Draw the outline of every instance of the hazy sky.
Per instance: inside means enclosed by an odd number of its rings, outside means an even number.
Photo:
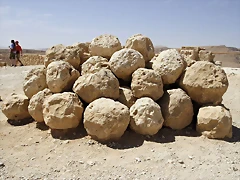
[[[170,47],[176,47],[192,45],[223,45],[240,47],[240,0],[37,0],[0,0],[0,46],[8,46],[11,39],[19,40],[21,45],[25,48],[43,48],[52,46],[52,45],[61,43],[66,45],[70,45],[76,42],[81,42],[90,41],[96,36],[107,33],[116,35],[124,46],[127,37],[137,33],[141,33],[151,38],[155,45],[162,45]]]

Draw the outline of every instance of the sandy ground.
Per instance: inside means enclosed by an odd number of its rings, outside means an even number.
[[[89,138],[80,126],[77,131],[73,131],[66,135],[65,139],[60,139],[57,132],[52,132],[45,127],[38,125],[34,122],[23,126],[13,126],[8,123],[6,118],[0,111],[0,179],[104,179],[121,179],[125,180],[140,179],[149,179],[153,180],[158,179],[164,180],[173,179],[211,180],[215,179],[222,180],[236,180],[240,179],[240,112],[239,108],[240,102],[240,69],[229,68],[225,68],[229,78],[230,86],[224,97],[224,103],[231,111],[233,118],[233,138],[229,140],[211,140],[200,136],[194,131],[194,127],[191,126],[181,131],[175,131],[164,128],[154,137],[145,137],[134,133],[128,130],[119,142],[103,144],[98,143]],[[32,67],[6,67],[0,68],[0,95],[3,99],[12,92],[23,93],[22,88],[23,78]]]

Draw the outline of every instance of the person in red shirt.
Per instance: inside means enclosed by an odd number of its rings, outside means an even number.
[[[22,50],[21,46],[20,46],[18,41],[15,42],[16,46],[15,48],[16,50],[16,59],[17,57],[16,65],[18,61],[22,64],[20,65],[23,66],[23,64],[20,60],[20,55],[22,55]]]

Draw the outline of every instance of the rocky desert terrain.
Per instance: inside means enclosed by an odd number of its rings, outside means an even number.
[[[177,130],[172,129],[168,127],[162,127],[159,132],[153,135],[144,135],[135,132],[129,126],[126,130],[121,138],[117,141],[112,141],[102,142],[92,139],[89,135],[89,129],[84,128],[81,122],[77,128],[69,130],[58,130],[51,128],[51,124],[48,126],[43,123],[36,122],[31,119],[20,124],[12,124],[4,114],[0,110],[0,179],[118,179],[154,179],[168,180],[177,179],[192,179],[197,180],[206,179],[235,180],[240,179],[240,113],[239,109],[240,97],[240,68],[237,66],[240,61],[234,60],[228,65],[228,59],[223,58],[222,65],[229,83],[226,93],[224,93],[222,103],[226,108],[230,110],[232,117],[232,138],[210,139],[196,131],[196,122],[194,121],[185,128]],[[0,67],[0,105],[2,105],[8,95],[13,93],[31,96],[26,90],[26,78],[30,70],[47,67],[48,71],[62,73],[57,67],[62,63],[61,67],[68,63],[64,61],[60,63],[52,59],[52,54],[47,52],[49,59],[45,60],[44,65],[37,65],[33,64],[29,66],[17,67],[10,67],[8,66]],[[138,70],[128,69],[125,74],[120,74],[125,70],[118,71],[121,67],[118,63],[123,55],[126,57],[129,50],[120,50],[109,59],[112,67],[111,69],[118,78],[127,80],[132,75],[133,79],[139,79],[138,73],[150,73],[153,71],[140,68]],[[83,73],[79,78],[83,77],[97,79],[98,75],[101,77],[101,71],[97,70],[98,66],[87,66],[84,62],[79,71]],[[85,78],[76,80],[72,90],[79,95],[84,101],[89,103],[94,102],[94,100],[82,94],[86,93],[78,87]],[[69,54],[65,54],[64,59],[77,68],[80,66],[70,58]],[[140,98],[145,95],[137,91],[138,83],[132,86],[133,93]],[[47,80],[49,88],[53,91],[59,91],[60,87],[52,85],[50,80]],[[151,52],[142,52],[146,61],[150,60]],[[157,99],[164,94],[157,91],[151,99]],[[163,78],[163,84],[171,83],[172,79]],[[234,51],[234,57],[238,56],[237,50],[230,50],[230,55]],[[109,60],[101,59],[104,65],[100,68],[107,68],[105,63]],[[66,65],[68,70],[73,70],[70,74],[77,73],[71,68]],[[87,54],[80,54],[82,59],[87,58]],[[104,70],[105,74],[110,73],[110,70]],[[127,74],[128,71],[135,71],[133,74]],[[229,52],[223,52],[229,58]],[[60,58],[55,52],[54,58]],[[216,51],[211,49],[216,58]],[[153,63],[153,70],[158,65]],[[109,52],[101,55],[106,57]],[[156,59],[161,57],[161,54],[156,56]],[[146,79],[143,81],[148,81],[147,77],[141,76]],[[132,55],[137,52],[130,51]],[[212,66],[210,62],[205,64]],[[48,76],[55,73],[47,73]],[[167,53],[172,52],[176,51],[167,51]],[[136,53],[134,57],[139,56]],[[94,59],[92,55],[93,61],[98,61]],[[163,88],[161,84],[162,92]]]

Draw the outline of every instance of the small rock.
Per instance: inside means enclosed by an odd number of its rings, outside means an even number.
[[[33,160],[37,158],[33,157],[29,160]]]
[[[0,162],[0,168],[5,167],[5,164],[2,162]]]
[[[90,145],[94,145],[96,143],[94,141],[90,140],[86,143],[90,146]]]
[[[192,160],[194,158],[192,156],[188,156],[188,158]]]
[[[88,162],[86,163],[91,166],[95,165],[95,162],[90,161]]]
[[[67,140],[63,142],[65,143],[63,144],[68,144],[69,142],[69,140]]]
[[[170,159],[167,161],[169,164],[174,164],[174,161]]]
[[[238,171],[238,168],[234,167],[233,166],[233,171]]]
[[[179,160],[178,163],[183,164],[185,163],[181,160]]]
[[[79,161],[80,164],[84,164],[84,162],[83,161]]]
[[[152,148],[151,152],[155,152],[154,148],[153,150]]]
[[[141,162],[141,159],[137,157],[136,159],[135,157],[136,162],[139,162],[137,163]]]
[[[186,165],[184,164],[181,166],[184,168],[186,168]]]

